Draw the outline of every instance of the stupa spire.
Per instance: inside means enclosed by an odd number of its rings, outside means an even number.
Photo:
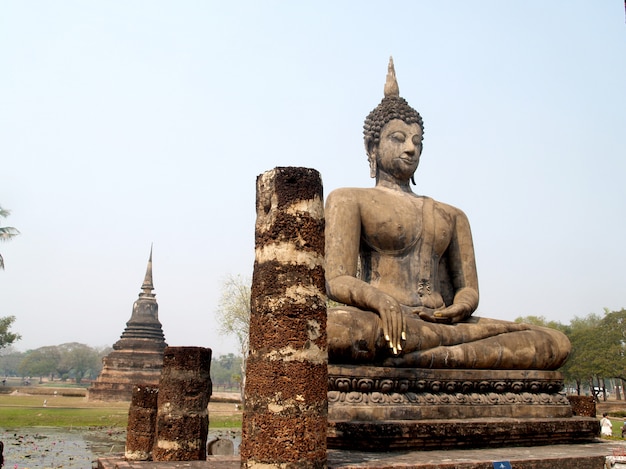
[[[151,292],[154,290],[152,272],[152,258],[153,246],[151,243],[151,248],[148,262],[145,277],[141,288],[142,292],[138,295],[143,297],[147,296],[152,297],[156,296]]]
[[[131,339],[151,339],[156,340],[159,348],[164,348],[164,336],[162,330],[162,326],[158,319],[158,305],[156,299],[156,294],[151,291],[154,289],[152,275],[152,245],[147,266],[145,277],[139,294],[137,299],[134,303],[131,317],[127,324],[127,326],[120,339],[114,348],[120,345],[120,341]]]

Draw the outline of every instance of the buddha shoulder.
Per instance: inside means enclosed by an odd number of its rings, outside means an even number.
[[[358,205],[363,202],[366,202],[368,195],[372,190],[372,188],[355,188],[348,187],[344,188],[339,188],[331,191],[326,200],[326,210],[340,206],[342,207]]]
[[[454,206],[441,202],[431,199],[433,202],[433,206],[435,213],[439,215],[449,219],[452,221],[459,221],[464,224],[468,224],[468,220],[466,214],[460,209]]]

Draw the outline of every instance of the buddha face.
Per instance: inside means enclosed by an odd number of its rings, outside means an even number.
[[[422,148],[422,138],[423,132],[420,126],[416,123],[408,124],[399,119],[393,119],[383,126],[381,132],[379,145],[374,148],[370,158],[375,158],[376,166],[378,172],[383,172],[392,177],[400,182],[404,182],[409,180],[416,170],[418,166]]]

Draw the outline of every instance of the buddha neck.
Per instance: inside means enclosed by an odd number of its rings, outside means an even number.
[[[376,178],[376,187],[381,188],[413,194],[413,192],[409,184],[409,180],[401,181],[394,177],[384,172],[379,171]]]

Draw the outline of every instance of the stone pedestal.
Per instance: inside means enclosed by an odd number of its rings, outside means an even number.
[[[599,424],[596,418],[574,417],[567,397],[561,392],[563,385],[561,372],[548,371],[418,369],[329,365],[329,424],[328,445],[332,448],[384,451],[392,449],[424,449],[474,447],[488,447],[585,442],[592,441],[599,433]]]

